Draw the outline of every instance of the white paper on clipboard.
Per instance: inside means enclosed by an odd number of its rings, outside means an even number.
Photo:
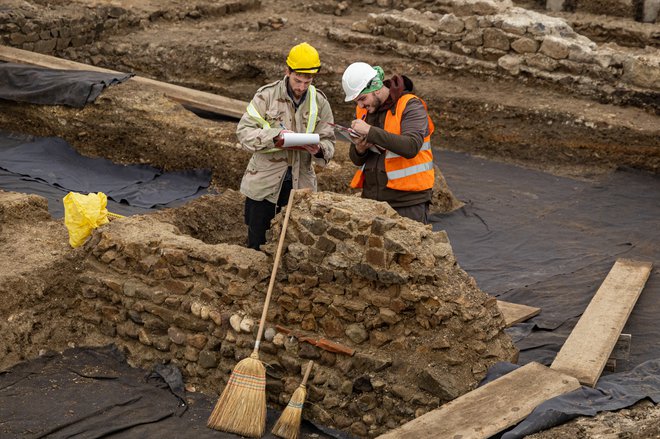
[[[283,143],[282,148],[306,145],[314,145],[320,143],[320,139],[319,134],[313,133],[291,133],[287,132],[282,134],[283,139]]]

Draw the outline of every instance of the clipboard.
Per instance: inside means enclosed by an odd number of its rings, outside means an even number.
[[[358,133],[351,128],[348,128],[338,124],[328,122],[334,129],[336,134],[337,134],[346,141],[353,143],[355,143],[355,140],[361,137]]]

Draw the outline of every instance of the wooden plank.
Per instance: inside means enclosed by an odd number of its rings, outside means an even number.
[[[519,304],[512,303],[498,300],[497,304],[504,318],[506,327],[509,327],[513,325],[527,320],[539,314],[541,310],[540,308]]]
[[[159,81],[144,77],[136,76],[130,79],[155,90],[162,92],[170,98],[178,102],[195,108],[237,118],[241,117],[245,111],[247,106],[246,102]],[[121,73],[115,71],[46,55],[5,46],[0,46],[0,60],[9,62],[34,65],[54,69],[94,71],[108,73]]]
[[[538,363],[530,363],[503,376],[403,425],[396,429],[380,436],[379,439],[457,438],[466,439],[481,439],[488,438],[519,422],[529,415],[533,409],[546,400],[579,388],[580,384],[576,379],[552,370]]]
[[[559,352],[551,366],[555,370],[575,377],[583,384],[593,387],[597,382],[627,320],[650,274],[652,264],[648,262],[642,262],[623,259],[618,259],[612,268]]]

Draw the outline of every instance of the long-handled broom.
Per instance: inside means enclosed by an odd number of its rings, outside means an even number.
[[[264,434],[266,423],[266,394],[265,390],[266,378],[265,368],[259,358],[258,352],[271,296],[275,281],[294,197],[296,190],[291,190],[274,262],[253,352],[249,357],[242,360],[235,366],[229,379],[207,422],[207,426],[214,429],[238,434],[249,437],[259,438]]]
[[[310,361],[306,369],[303,380],[299,386],[294,392],[287,406],[283,411],[280,417],[273,428],[272,433],[277,436],[286,439],[297,439],[299,433],[301,421],[302,410],[306,397],[306,384],[314,362]]]

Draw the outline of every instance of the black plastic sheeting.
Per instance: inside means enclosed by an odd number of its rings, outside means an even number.
[[[123,82],[131,78],[134,74],[112,73],[106,73],[90,71],[63,70],[9,63],[0,62],[0,99],[34,104],[51,105],[64,105],[81,108],[95,100],[106,87]]]
[[[127,166],[116,164],[107,159],[85,157],[76,152],[65,140],[53,137],[41,138],[0,132],[0,171],[0,188],[13,191],[37,193],[49,198],[49,210],[54,218],[63,215],[62,198],[70,191],[83,193],[102,192],[116,204],[109,204],[108,209],[112,212],[120,214],[142,213],[156,206],[171,206],[175,203],[181,203],[204,194],[210,183],[212,173],[208,170],[198,170],[163,172],[153,167],[144,165],[131,165]],[[25,190],[26,186],[33,187],[34,191]],[[129,210],[121,206],[130,206]]]
[[[660,388],[660,380],[651,376],[657,372],[660,357],[660,246],[660,180],[657,176],[629,170],[620,170],[592,180],[571,179],[446,151],[435,151],[436,160],[455,196],[466,203],[465,207],[449,214],[431,216],[434,230],[446,230],[460,266],[474,277],[482,290],[502,300],[542,308],[539,315],[507,330],[520,350],[519,365],[534,361],[549,366],[618,257],[653,262],[652,272],[623,330],[632,335],[630,360],[617,362],[617,373],[603,375],[597,384],[600,393],[595,398],[593,389],[583,388],[566,397],[549,402],[551,414],[529,416],[519,429],[527,434],[564,422],[576,413],[575,406],[581,406],[584,415],[629,406],[645,396],[657,401]],[[642,392],[636,382],[638,374],[646,373]],[[523,437],[511,433],[505,438]]]
[[[74,348],[59,354],[47,354],[28,362],[21,363],[0,374],[0,438],[124,438],[235,438],[239,436],[206,428],[206,422],[217,400],[200,393],[185,392],[179,370],[169,365],[160,365],[151,372],[129,366],[120,352],[113,346],[98,348]],[[326,438],[349,439],[345,433],[319,428],[307,421],[302,421],[301,438]],[[271,430],[280,413],[273,410],[268,410],[267,433]],[[264,438],[275,438],[269,432]]]

